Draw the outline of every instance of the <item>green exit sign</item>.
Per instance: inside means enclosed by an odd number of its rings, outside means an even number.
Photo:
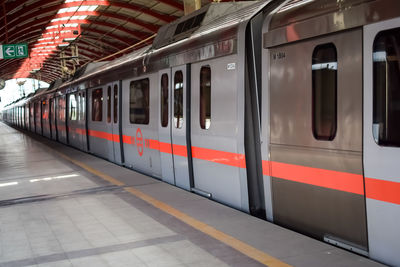
[[[7,59],[24,58],[28,57],[28,47],[27,43],[20,43],[18,44],[4,44],[0,46],[0,59]]]

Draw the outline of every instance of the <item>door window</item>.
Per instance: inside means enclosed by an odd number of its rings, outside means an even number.
[[[92,121],[102,121],[102,114],[103,96],[103,90],[101,89],[97,89],[92,92]]]
[[[169,81],[168,76],[167,74],[163,74],[161,77],[161,109],[160,107],[161,113],[161,126],[163,127],[167,127],[168,125],[168,114],[169,94]]]
[[[114,123],[116,123],[118,122],[118,86],[116,85],[114,85],[114,92],[113,96],[114,100],[113,103],[114,101],[113,118]]]
[[[335,137],[337,128],[337,71],[338,67],[337,60],[337,53],[335,45],[332,43],[327,43],[329,44],[318,45],[314,50],[312,57],[312,128],[314,137],[318,140],[332,141]]]
[[[202,129],[209,129],[209,128],[211,124],[211,68],[208,66],[203,66],[200,71],[200,125]]]
[[[130,82],[130,122],[134,124],[149,124],[149,78],[139,80]]]
[[[383,146],[400,146],[400,125],[399,121],[400,115],[400,28],[386,30],[378,33],[374,41],[373,48],[373,135],[376,143]]]
[[[183,117],[183,75],[182,71],[176,71],[174,77],[174,124],[175,128],[182,128],[183,122],[184,122]]]
[[[107,91],[107,123],[110,123],[111,121],[111,86],[108,86]]]
[[[77,103],[76,98],[74,94],[71,94],[69,97],[69,118],[72,122],[73,121],[77,120]]]

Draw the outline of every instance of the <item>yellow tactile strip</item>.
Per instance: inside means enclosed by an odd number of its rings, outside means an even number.
[[[273,257],[264,252],[257,249],[245,243],[198,220],[176,209],[169,205],[150,196],[131,186],[124,189],[128,192],[181,221],[202,232],[231,247],[249,257],[265,265],[272,267],[286,267],[291,265],[285,263],[276,258]],[[53,150],[63,158],[97,176],[115,185],[124,186],[124,183],[85,164],[79,161],[73,159],[58,151]]]

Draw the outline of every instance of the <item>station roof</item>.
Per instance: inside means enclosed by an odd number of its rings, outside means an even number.
[[[0,0],[2,12],[0,14],[0,43],[5,44],[27,43],[29,57],[16,59],[0,59],[0,78],[6,80],[14,78],[34,78],[48,82],[58,79],[62,74],[60,62],[60,57],[64,52],[64,57],[70,57],[73,53],[70,48],[74,43],[78,48],[80,66],[90,62],[101,60],[110,60],[151,43],[160,27],[182,16],[184,8],[182,0],[100,0],[96,1],[68,0]],[[71,67],[72,63],[68,60],[67,67]]]

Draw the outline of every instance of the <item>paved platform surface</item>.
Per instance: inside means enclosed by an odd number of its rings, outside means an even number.
[[[0,122],[0,266],[89,266],[93,267],[108,266],[287,266],[381,266],[379,263],[288,230],[167,184],[157,180],[31,133],[19,131]]]

